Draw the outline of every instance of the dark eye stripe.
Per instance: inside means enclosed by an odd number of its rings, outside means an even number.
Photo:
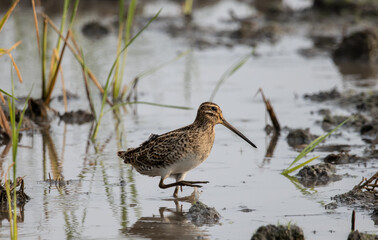
[[[205,111],[206,114],[207,112],[207,114],[216,116],[217,114],[212,111]]]
[[[210,108],[214,111],[217,111],[217,108],[213,106],[213,107]]]

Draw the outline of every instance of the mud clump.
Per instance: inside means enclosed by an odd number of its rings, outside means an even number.
[[[263,240],[270,239],[275,240],[273,239],[288,240],[302,240],[306,239],[304,237],[303,230],[299,227],[295,225],[284,226],[282,225],[277,226],[273,225],[266,225],[268,226],[263,226],[259,227],[255,234],[252,236],[251,240]]]
[[[336,170],[334,166],[334,165],[327,163],[325,164],[319,164],[310,166],[306,166],[301,169],[296,176],[302,185],[309,187],[321,185],[324,185],[331,181],[337,181],[341,179],[341,176],[335,174]]]
[[[81,110],[77,110],[79,111],[75,111],[67,112],[60,116],[60,119],[66,123],[71,124],[79,124],[79,125],[91,122],[95,119],[93,114],[92,113]]]
[[[378,236],[370,234],[360,233],[357,229],[356,231],[352,231],[348,236],[347,240],[378,240]]]
[[[378,58],[378,36],[373,30],[367,29],[360,31],[356,32],[346,37],[344,37],[342,41],[332,54],[334,60],[336,64],[340,62],[357,61],[364,62],[369,63],[367,62],[373,63],[377,62]]]
[[[339,91],[335,88],[334,88],[329,91],[320,91],[319,93],[309,94],[305,94],[304,97],[305,99],[309,99],[313,101],[321,102],[329,100],[333,100],[339,98],[340,98],[341,95]]]
[[[309,129],[292,129],[291,131],[290,129],[288,136],[287,135],[287,140],[288,144],[292,147],[295,147],[300,145],[307,144],[311,143],[317,136],[310,133]]]
[[[189,210],[189,211],[186,215],[187,219],[188,219],[194,224],[197,226],[201,226],[205,224],[214,224],[218,223],[221,216],[220,215],[216,210],[215,208],[212,208],[199,201],[197,201]]]
[[[336,154],[331,154],[327,155],[324,159],[324,162],[330,164],[341,164],[354,163],[359,161],[366,160],[365,158],[356,156],[357,155],[351,155],[347,153],[343,152]]]

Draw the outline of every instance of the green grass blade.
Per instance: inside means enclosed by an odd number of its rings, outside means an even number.
[[[0,88],[0,92],[1,92],[9,97],[17,100],[17,98],[16,98],[12,95],[1,89]]]
[[[185,56],[192,51],[190,50],[184,51],[186,52],[181,53],[172,59],[168,61],[157,66],[151,68],[139,74],[130,82],[129,87],[130,85],[128,92],[124,95],[130,95],[134,86],[136,85],[136,82],[145,77],[152,74],[157,71],[166,66],[176,61]]]
[[[70,29],[67,33],[62,49],[59,56],[58,62],[54,64],[55,66],[52,76],[49,82],[51,83],[49,84],[48,85],[48,89],[46,93],[46,97],[44,100],[46,104],[49,104],[51,100],[52,93],[54,89],[57,78],[58,77],[59,69],[60,68],[63,57],[67,43],[71,32],[70,33]]]
[[[23,109],[20,116],[19,121],[17,128],[17,130],[18,132],[20,131],[23,119],[28,105],[28,101],[30,98],[34,84],[28,94],[23,106]],[[17,132],[17,136],[18,134]]]
[[[43,26],[42,45],[42,52],[41,56],[42,64],[42,87],[42,99],[45,99],[47,94],[46,91],[47,91],[46,87],[47,88],[46,70],[47,54],[46,56],[47,48],[47,33],[48,21],[46,17],[44,17]]]
[[[88,68],[85,62],[85,60],[83,50],[81,50],[81,54],[83,62],[82,67],[83,74],[85,86],[86,93],[90,107],[92,113],[95,117],[97,120],[97,116],[96,111],[94,105],[93,99],[91,93],[88,80]]]
[[[102,118],[104,114],[104,108],[106,101],[108,93],[108,91],[111,79],[109,78],[108,77],[106,84],[104,88],[104,94],[103,94],[101,106],[99,115],[97,119],[93,135],[92,136],[92,141],[94,141],[96,139],[98,132],[100,124],[101,124]]]
[[[219,80],[210,97],[210,101],[214,101],[213,100],[220,87],[224,82],[225,80],[231,76],[246,63],[249,58],[254,54],[254,49],[252,52],[243,57],[234,64],[228,69],[224,73]]]
[[[123,79],[124,72],[126,64],[127,52],[127,50],[125,50],[122,55],[122,62],[120,65],[120,70],[116,73],[117,78],[115,79],[113,91],[113,96],[114,98],[118,98],[120,94],[120,91]],[[127,17],[125,27],[125,31],[124,42],[128,42],[130,39],[132,25],[134,18],[136,7],[137,1],[135,0],[131,0],[129,5]]]
[[[19,0],[15,0],[17,1],[14,1],[13,5],[11,6],[3,17],[0,21],[0,33],[4,25],[13,11],[17,4],[18,4]]]
[[[336,131],[342,126],[349,121],[355,117],[353,115],[338,125],[337,127],[330,131],[328,133],[321,136],[312,141],[308,146],[301,151],[301,152],[294,160],[289,166],[288,168],[283,171],[283,173],[287,172],[291,172],[295,170],[290,169],[290,167],[291,167],[310,152],[319,144],[326,138]],[[306,165],[305,164],[300,165],[302,166]],[[294,168],[298,169],[295,167],[294,167]]]
[[[60,33],[62,33],[63,34],[65,23],[67,17],[68,7],[69,9],[69,4],[70,0],[64,0],[63,11],[61,21],[60,29]],[[56,49],[59,50],[61,41],[61,38],[58,38],[58,43],[57,41]]]
[[[289,174],[294,171],[306,165],[319,157],[320,156],[315,156],[317,157],[314,157],[294,167],[288,170],[286,170],[283,172],[281,173],[284,174]]]
[[[326,135],[326,134],[320,136],[314,140],[303,149],[300,153],[289,166],[288,168],[289,168],[295,164],[295,163],[301,159],[310,152],[322,141],[323,141]]]
[[[79,0],[76,0],[74,6],[72,10],[71,17],[69,23],[69,27],[67,28],[72,29],[72,24],[73,26],[74,21],[77,11],[79,3]]]
[[[117,63],[117,61],[123,51],[125,51],[140,34],[146,29],[147,29],[150,24],[158,17],[162,10],[161,8],[148,22],[145,26],[143,26],[141,30],[131,39],[127,42],[123,48],[118,54],[116,58],[113,63],[108,75],[107,80],[108,78],[107,82],[110,79],[113,73],[115,67]]]
[[[168,61],[157,66],[147,70],[139,74],[138,74],[136,78],[140,79],[149,75],[150,75],[155,72],[159,70],[165,66],[176,61],[185,56],[192,51],[190,50],[184,51],[186,52],[181,53],[172,59]]]
[[[102,103],[98,119],[97,120],[93,135],[92,136],[92,142],[96,139],[98,132],[99,127],[101,123],[102,118],[104,114],[104,107],[108,93],[108,89],[111,81],[111,77],[117,62],[117,60],[120,56],[121,53],[142,33],[159,15],[162,10],[160,9],[137,34],[126,44],[117,56],[114,62],[108,75],[106,83],[102,100]]]
[[[118,103],[116,104],[108,110],[106,112],[114,110],[120,107],[121,106],[127,105],[140,104],[150,105],[160,107],[170,108],[186,110],[192,110],[193,108],[181,106],[171,105],[161,104],[149,102],[142,101],[138,101],[134,102],[128,102]]]

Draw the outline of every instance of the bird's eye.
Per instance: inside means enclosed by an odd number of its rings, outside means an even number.
[[[210,108],[214,111],[217,111],[217,108],[216,107],[212,107]]]

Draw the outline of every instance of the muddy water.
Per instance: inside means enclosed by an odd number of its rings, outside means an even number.
[[[276,44],[260,43],[256,50],[257,56],[253,57],[238,71],[221,86],[214,100],[223,110],[225,118],[253,141],[259,148],[253,149],[223,126],[216,126],[216,140],[211,154],[205,162],[188,174],[187,180],[206,180],[211,182],[200,189],[200,201],[211,207],[215,207],[222,217],[219,224],[199,226],[194,225],[184,218],[181,212],[187,212],[192,204],[184,202],[175,203],[171,198],[173,190],[162,190],[158,188],[158,179],[140,175],[115,156],[118,149],[137,146],[148,137],[150,133],[160,134],[193,122],[198,104],[208,99],[224,71],[252,50],[249,46],[236,45],[232,48],[217,46],[200,50],[194,49],[185,57],[141,80],[138,86],[138,100],[192,107],[189,111],[142,105],[128,109],[128,113],[122,112],[122,121],[118,123],[111,113],[105,115],[98,140],[102,153],[96,153],[93,145],[87,143],[91,125],[66,125],[57,119],[51,123],[51,128],[46,132],[23,136],[20,145],[17,170],[19,176],[25,176],[26,186],[25,190],[32,198],[23,208],[23,221],[19,223],[19,236],[26,239],[194,239],[249,239],[259,226],[269,224],[280,224],[294,223],[303,228],[306,239],[346,239],[350,229],[351,208],[341,207],[334,210],[325,210],[324,205],[331,202],[330,197],[350,190],[364,176],[370,176],[377,171],[377,161],[372,160],[362,164],[345,164],[337,167],[338,174],[350,174],[339,181],[315,188],[308,188],[294,184],[279,173],[299,154],[287,145],[285,132],[280,136],[272,157],[265,157],[270,138],[266,136],[264,129],[266,123],[265,108],[260,96],[254,97],[257,90],[261,87],[271,101],[282,125],[297,128],[310,128],[312,133],[320,135],[324,132],[314,122],[321,119],[320,115],[310,113],[329,106],[307,101],[302,98],[303,94],[336,87],[341,90],[355,87],[344,79],[330,59],[323,57],[307,59],[298,54],[298,50],[312,46],[312,41],[298,33],[283,36]],[[139,73],[173,58],[179,53],[191,48],[192,39],[183,37],[171,38],[157,22],[130,47],[125,79],[126,83]],[[24,77],[24,85],[17,84],[16,91],[19,95],[26,95],[34,83],[33,95],[38,98],[40,77],[31,12],[26,8],[16,12],[3,29],[0,46],[8,47],[20,39],[24,42],[14,54]],[[113,60],[116,46],[116,36],[114,32],[96,41],[85,38],[80,31],[82,25],[94,19],[99,10],[88,12],[79,12],[75,32],[86,56],[86,61],[97,77],[104,83]],[[68,110],[89,109],[85,96],[81,71],[71,54],[67,54],[63,63],[66,89],[81,97],[69,101]],[[255,11],[238,2],[224,1],[197,10],[196,15],[203,17],[210,16],[203,21],[210,27],[220,17],[228,18],[228,8],[243,9],[246,13]],[[357,133],[343,129],[341,137],[327,139],[327,144],[353,144],[352,153],[361,154],[363,150],[362,143]],[[377,229],[367,211],[357,211],[356,224],[358,230],[377,234]],[[1,89],[10,90],[10,62],[4,56],[1,60]],[[1,222],[0,238],[9,238],[9,222],[4,218]],[[65,177],[65,185],[58,188],[48,182],[49,174],[52,178]],[[164,16],[177,14],[179,6],[170,3]],[[156,3],[144,6],[147,13],[153,13],[161,6]],[[51,105],[61,113],[65,112],[62,103],[55,99]],[[11,159],[11,153],[2,158],[2,170],[6,169]],[[324,157],[329,153],[313,151],[307,158],[318,156]],[[188,196],[194,190],[185,187],[179,195]],[[112,12],[105,13],[104,21],[111,22]],[[331,110],[339,114],[345,111],[334,106]],[[55,44],[55,38],[51,33],[50,44]],[[54,95],[60,95],[59,83]]]

